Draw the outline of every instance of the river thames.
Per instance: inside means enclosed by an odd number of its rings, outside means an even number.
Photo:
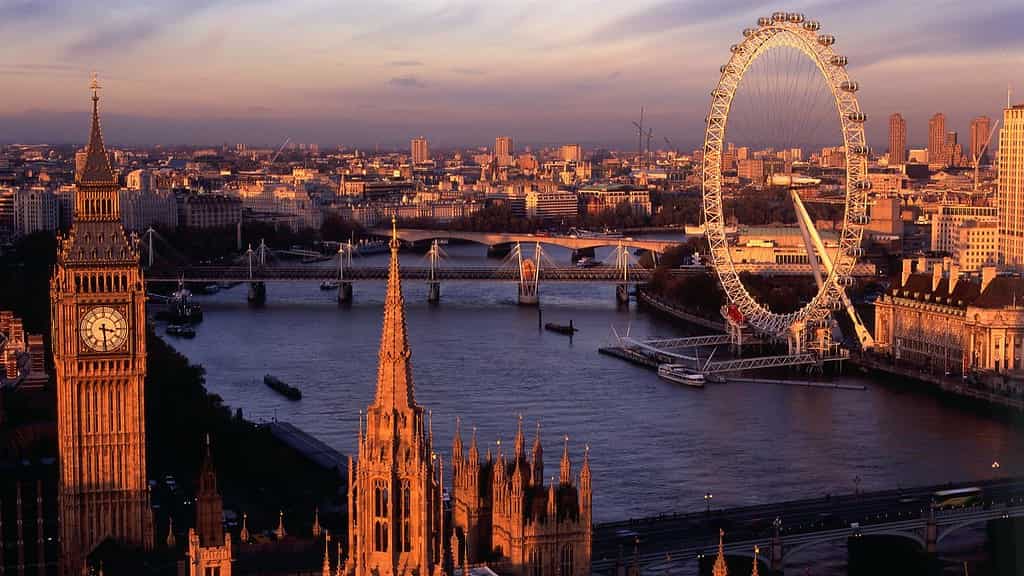
[[[773,384],[709,383],[705,389],[686,388],[660,380],[654,372],[597,353],[598,347],[613,342],[613,329],[639,337],[686,335],[685,328],[633,303],[626,310],[617,306],[611,285],[549,284],[540,287],[544,321],[573,322],[580,331],[572,338],[538,329],[538,309],[517,306],[515,285],[502,283],[445,283],[440,305],[428,305],[423,282],[405,282],[404,291],[417,402],[432,411],[435,447],[448,459],[456,418],[461,415],[465,442],[476,426],[482,454],[500,440],[510,449],[519,414],[523,416],[529,446],[540,421],[548,470],[556,470],[566,434],[577,471],[585,445],[590,445],[593,477],[595,522],[703,509],[707,492],[716,508],[842,493],[992,477],[992,461],[1000,461],[999,475],[1024,474],[1024,430],[1018,423],[918,391],[856,377],[843,377],[842,382],[864,384],[865,391],[817,389]],[[205,366],[208,390],[253,421],[284,420],[299,426],[347,455],[355,450],[359,416],[374,394],[384,287],[382,282],[356,283],[354,305],[342,309],[335,303],[336,292],[324,292],[311,283],[270,283],[266,308],[252,310],[246,302],[244,285],[212,295],[195,297],[206,313],[195,340],[167,339],[193,362]],[[449,265],[485,265],[483,246],[448,246]],[[261,383],[268,372],[302,389],[303,400],[291,403]],[[417,265],[423,256],[409,253],[401,257],[404,265]],[[551,249],[549,255],[568,263],[568,252]],[[364,259],[375,265],[386,265],[386,254]]]

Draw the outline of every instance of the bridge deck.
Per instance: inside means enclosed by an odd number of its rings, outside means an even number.
[[[194,282],[297,281],[314,281],[339,280],[337,268],[306,266],[290,266],[253,268],[251,277],[247,265],[237,266],[201,266],[186,268],[175,274],[152,274],[145,279],[149,282],[177,282],[181,279]],[[622,271],[612,266],[586,267],[540,268],[540,282],[598,282],[614,284],[648,282],[652,274],[649,269],[636,267],[629,270],[628,279],[623,279]],[[519,273],[517,269],[506,267],[444,267],[436,270],[432,277],[442,281],[480,281],[519,282]],[[352,267],[344,270],[344,281],[376,281],[387,280],[388,267]],[[432,276],[430,267],[402,267],[402,280],[429,280]]]

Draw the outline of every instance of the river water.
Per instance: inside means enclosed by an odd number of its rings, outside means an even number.
[[[517,306],[515,285],[500,283],[445,283],[440,305],[428,305],[424,283],[405,282],[404,290],[417,402],[432,410],[435,447],[448,456],[457,415],[462,418],[466,443],[474,425],[483,451],[500,439],[511,445],[519,413],[524,417],[529,447],[538,421],[542,424],[546,471],[557,470],[564,434],[578,470],[585,444],[591,447],[596,522],[704,508],[707,492],[717,508],[837,493],[987,478],[994,460],[1001,463],[1000,474],[1024,474],[1024,429],[1018,425],[925,393],[850,376],[840,381],[865,384],[867,391],[815,389],[769,384],[710,384],[704,389],[690,389],[662,381],[653,372],[598,353],[597,348],[613,341],[613,331],[641,336],[685,336],[685,328],[631,304],[627,310],[616,306],[613,286],[572,284],[541,286],[543,321],[573,322],[580,330],[574,338],[539,330],[537,309]],[[248,308],[244,286],[197,298],[206,313],[195,340],[171,340],[176,348],[207,370],[207,388],[254,421],[288,420],[346,454],[355,451],[359,414],[373,399],[384,293],[383,282],[356,283],[354,305],[339,309],[335,292],[321,292],[315,283],[269,283],[266,308]],[[448,246],[448,265],[486,265],[483,246]],[[261,383],[267,372],[303,389],[303,400],[290,403]],[[403,253],[402,265],[417,265],[423,256]],[[550,249],[547,256],[568,263],[568,252]],[[386,254],[365,258],[367,264],[386,265]]]

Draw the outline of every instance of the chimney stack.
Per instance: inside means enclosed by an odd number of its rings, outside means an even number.
[[[905,286],[911,274],[914,261],[911,259],[905,259],[907,258],[901,260],[901,280],[900,287]]]
[[[997,271],[996,267],[992,266],[983,266],[981,272],[981,292],[984,293],[984,292],[997,275]]]
[[[943,277],[943,267],[941,263],[934,263],[932,270],[932,291],[933,293],[937,292],[938,287]]]
[[[949,267],[949,286],[948,291],[950,295],[952,295],[958,283],[960,274],[960,266],[957,264],[951,263]]]

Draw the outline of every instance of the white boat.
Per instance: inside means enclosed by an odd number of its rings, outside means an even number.
[[[658,375],[663,379],[675,383],[693,387],[703,388],[705,383],[705,379],[703,375],[698,373],[685,373],[680,371],[676,371],[671,365],[664,364],[658,367]]]

